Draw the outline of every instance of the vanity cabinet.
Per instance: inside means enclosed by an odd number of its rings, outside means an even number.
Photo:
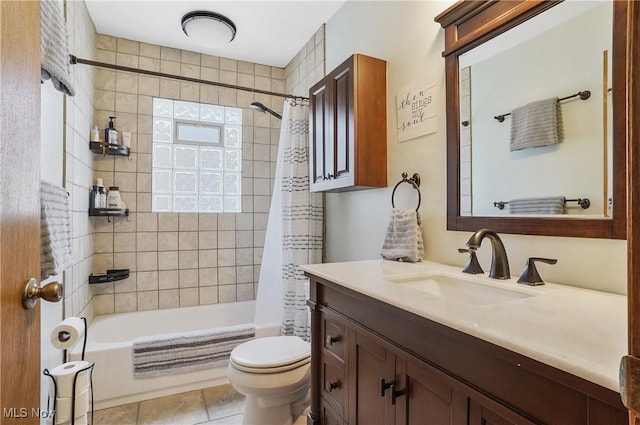
[[[386,112],[386,61],[355,53],[320,81],[310,88],[310,149],[309,158],[311,191],[335,191],[354,190],[375,187],[387,187],[387,166],[386,147],[387,141]]]
[[[312,324],[312,384],[311,409],[308,418],[308,425],[332,424],[473,425],[622,425],[627,423],[627,415],[618,393],[563,371],[395,307],[317,276],[307,273],[311,280],[310,301]]]

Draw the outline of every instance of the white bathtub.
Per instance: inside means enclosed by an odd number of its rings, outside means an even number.
[[[97,316],[89,326],[85,356],[85,360],[95,362],[93,373],[94,407],[97,410],[124,404],[227,383],[226,367],[154,378],[140,379],[133,379],[132,352],[133,339],[137,337],[214,328],[254,322],[255,301],[238,302],[212,305]],[[279,335],[279,324],[271,325],[256,325],[256,337]],[[77,360],[81,358],[82,344],[78,342],[70,354],[71,360]]]

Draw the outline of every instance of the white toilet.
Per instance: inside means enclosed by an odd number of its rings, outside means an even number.
[[[310,344],[297,336],[271,336],[249,341],[238,346],[232,350],[228,370],[228,379],[235,390],[246,396],[243,415],[243,425],[290,425],[302,413],[309,403],[310,369]]]

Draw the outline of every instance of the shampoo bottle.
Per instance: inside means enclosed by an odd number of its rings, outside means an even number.
[[[110,115],[109,120],[108,128],[105,129],[105,136],[104,140],[106,145],[118,145],[118,130],[115,128],[114,123],[114,119],[117,117],[111,116]]]
[[[95,204],[95,208],[106,208],[106,193],[104,189],[103,182],[102,178],[98,178],[96,186],[97,186],[97,190],[96,197],[94,202]]]

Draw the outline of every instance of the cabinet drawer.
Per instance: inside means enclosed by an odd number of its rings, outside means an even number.
[[[344,362],[344,358],[346,341],[346,334],[345,325],[324,315],[323,320],[323,344],[324,350],[332,354],[343,362]]]
[[[322,372],[322,392],[323,398],[333,406],[339,413],[344,414],[344,407],[346,399],[346,382],[343,370],[332,363],[323,359]]]

